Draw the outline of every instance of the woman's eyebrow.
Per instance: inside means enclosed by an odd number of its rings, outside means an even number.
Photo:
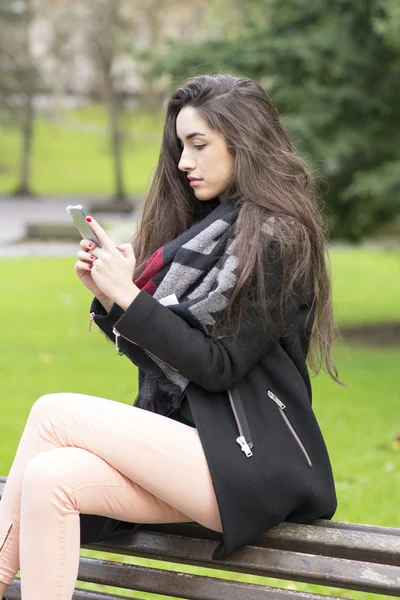
[[[205,136],[206,134],[198,132],[192,132],[186,136],[186,140],[188,140],[198,135],[201,136]],[[180,142],[181,140],[178,135],[177,137]]]

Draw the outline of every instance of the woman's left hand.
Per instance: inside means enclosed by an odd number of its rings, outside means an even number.
[[[118,303],[119,299],[132,292],[136,287],[133,282],[133,278],[136,262],[132,244],[128,243],[124,244],[115,244],[108,236],[104,230],[93,217],[90,217],[92,221],[88,223],[102,244],[102,248],[96,247],[91,253],[97,257],[93,262],[93,266],[91,270],[92,277],[95,283],[102,292],[104,294],[114,302]]]

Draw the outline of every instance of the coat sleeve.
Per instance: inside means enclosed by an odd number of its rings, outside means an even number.
[[[256,309],[249,311],[236,338],[222,338],[214,341],[200,330],[191,326],[188,322],[142,289],[135,299],[121,315],[115,304],[106,318],[112,325],[101,325],[95,320],[105,331],[112,331],[112,326],[126,340],[131,342],[124,352],[137,366],[145,368],[145,360],[152,360],[140,349],[144,349],[207,391],[214,392],[224,391],[240,381],[246,374],[272,347],[279,340],[279,335],[270,333],[265,330],[262,312]],[[280,294],[282,279],[280,275],[280,264],[274,270],[265,276],[266,292],[273,322],[277,322],[280,317]],[[288,325],[293,321],[300,307],[293,302],[284,313],[283,321]]]
[[[124,313],[124,309],[115,302],[108,313],[98,299],[94,297],[91,304],[90,313],[94,313],[94,321],[101,331],[110,341],[115,342],[116,337],[112,329]],[[154,367],[154,363],[144,350],[136,344],[128,341],[124,338],[123,341],[119,337],[119,347],[121,354],[127,356],[134,364],[140,368],[145,369],[150,367]]]

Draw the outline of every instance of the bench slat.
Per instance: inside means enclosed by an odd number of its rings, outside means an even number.
[[[105,594],[89,590],[75,589],[72,600],[126,600],[126,596],[112,594]],[[7,590],[7,600],[21,600],[21,590],[20,581],[17,577],[10,585]]]
[[[71,600],[126,600],[126,596],[124,595],[107,594],[103,594],[87,590],[75,590]]]
[[[219,600],[224,597],[230,600],[340,600],[336,597],[312,594],[253,584],[165,570],[81,557],[78,579],[82,581],[89,581],[104,585],[115,585],[115,581],[119,581],[118,586],[127,589],[185,598],[192,600]]]
[[[354,531],[372,535],[385,535],[400,538],[400,528],[394,528],[383,526],[362,524],[349,522],[327,520],[319,519],[307,525],[287,522],[283,522],[276,526],[271,528],[264,534],[259,539],[270,537],[278,537],[282,534],[286,535],[286,531],[292,531],[300,536],[304,527],[311,527],[318,530],[321,536],[321,529],[328,530],[334,529],[342,532],[346,534]],[[184,523],[164,523],[147,525],[143,525],[143,528],[150,528],[154,531],[163,531],[174,534],[196,537],[203,537],[218,540],[220,536],[218,533],[194,522],[186,522]],[[331,531],[326,532],[331,534]]]
[[[400,529],[391,527],[367,524],[347,522],[332,520],[325,520],[321,519],[313,522],[313,526],[322,526],[326,528],[330,528],[348,530],[361,531],[365,533],[376,533],[383,534],[400,537]]]
[[[190,600],[220,600],[220,598],[229,598],[233,600],[341,600],[336,597],[281,589],[262,585],[250,584],[181,573],[130,565],[81,557],[78,577],[79,581],[85,581],[102,585],[110,585],[138,591],[158,593],[162,595],[181,596]],[[75,589],[72,600],[117,600],[126,599],[126,595],[104,594],[88,590]],[[16,578],[7,590],[7,599],[12,600],[21,600],[20,580]],[[128,567],[130,576],[122,584],[123,573]],[[114,584],[116,579],[119,585]]]
[[[400,566],[400,546],[399,531],[389,528],[375,526],[373,532],[344,527],[331,528],[324,525],[330,521],[316,522],[310,525],[302,525],[284,522],[266,532],[263,536],[252,542],[251,546],[256,546],[314,554],[383,564],[387,565]],[[180,523],[175,524],[163,524],[145,525],[140,529],[155,532],[166,533],[183,537],[195,537],[200,539],[219,540],[219,534],[194,523]],[[396,531],[396,535],[392,535],[392,531]],[[349,524],[343,522],[344,526]]]
[[[140,557],[200,566],[208,568],[281,578],[362,591],[369,591],[396,596],[400,596],[400,568],[396,567],[302,553],[260,547],[249,545],[231,554],[227,560],[216,561],[211,558],[216,542],[204,539],[188,538],[140,530],[131,535],[117,536],[96,544],[83,546],[87,548],[122,554],[129,554]]]
[[[400,566],[400,537],[384,533],[367,533],[363,531],[348,529],[332,528],[323,526],[301,525],[283,523],[278,532],[270,530],[262,539],[260,545],[285,550],[291,550],[299,552],[308,552],[314,554],[321,554],[326,556],[377,563],[396,566]]]

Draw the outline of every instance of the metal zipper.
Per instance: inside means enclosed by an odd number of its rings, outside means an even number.
[[[228,395],[231,406],[234,416],[238,429],[240,435],[236,438],[236,442],[238,443],[241,448],[241,450],[245,453],[246,457],[250,457],[254,454],[251,450],[253,444],[250,439],[246,440],[243,430],[243,428],[238,416],[237,410],[235,406],[231,391],[228,388]]]
[[[138,345],[138,344],[134,342],[122,334],[120,333],[119,333],[114,326],[112,330],[116,337],[116,348],[118,352],[119,350],[118,343],[118,339],[120,336],[128,341],[133,344]],[[146,352],[158,360],[162,362],[175,371],[178,372],[178,370],[173,367],[160,358],[155,355],[149,351],[150,350],[145,349]]]
[[[11,524],[6,532],[5,536],[1,543],[0,550],[4,547],[10,535],[12,530],[13,530],[14,524],[15,523],[11,523]]]
[[[114,326],[112,331],[115,335],[115,343],[117,352],[119,352],[118,339],[121,334],[117,331],[116,330]]]
[[[115,341],[116,349],[119,353],[120,350],[118,344],[118,338],[121,334],[115,330],[114,326],[113,328],[113,332],[115,335]],[[91,333],[91,330],[95,315],[95,312],[90,312],[89,321],[89,327],[88,332]],[[103,331],[100,329],[101,332],[105,335]]]
[[[92,326],[93,320],[94,322],[95,313],[93,312],[90,313],[89,327],[88,332],[91,333]],[[108,335],[100,328],[99,329],[100,332],[105,338],[110,339]]]
[[[94,312],[90,312],[89,321],[89,325],[88,332],[91,333],[92,324],[94,319],[95,314]]]
[[[286,406],[271,390],[267,390],[268,395],[275,403],[279,407],[280,413],[292,434],[298,444],[304,455],[307,461],[309,467],[313,467],[311,459],[304,445],[291,422],[290,421],[287,415],[284,411]]]

